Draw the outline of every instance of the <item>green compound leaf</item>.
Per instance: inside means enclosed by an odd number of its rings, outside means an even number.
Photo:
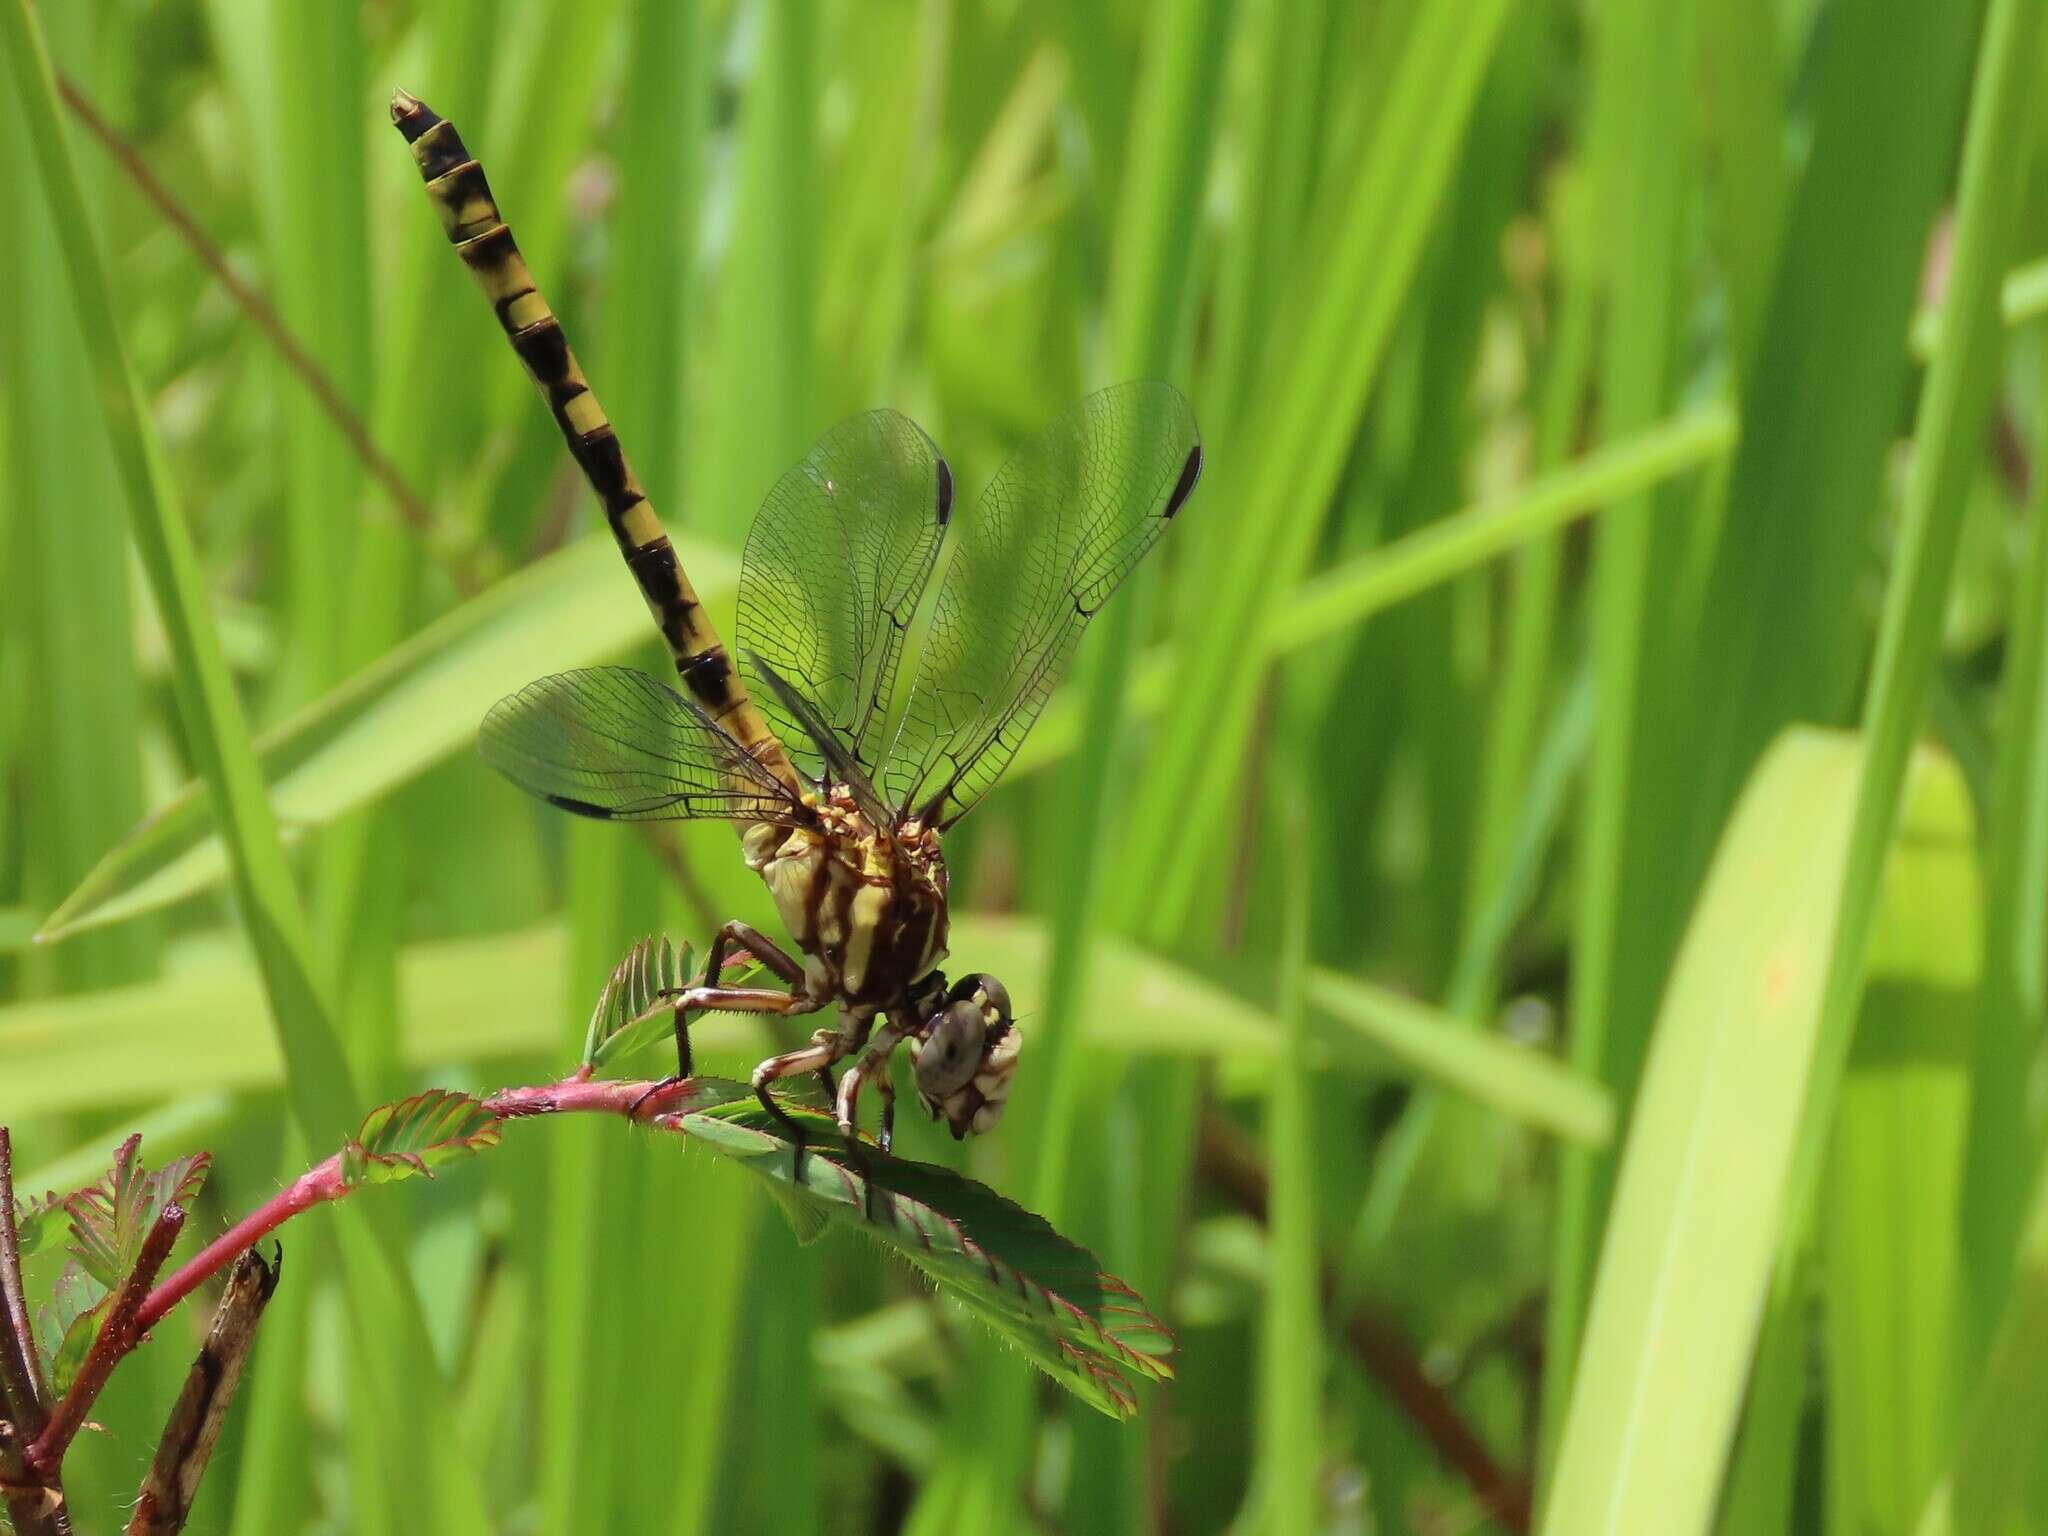
[[[1170,1379],[1172,1335],[1127,1285],[1101,1271],[1091,1253],[1057,1233],[1046,1221],[970,1178],[942,1167],[887,1157],[863,1143],[870,1169],[865,1172],[850,1159],[830,1117],[816,1110],[788,1106],[809,1137],[799,1184],[788,1130],[765,1112],[744,1086],[734,1083],[728,1101],[679,1117],[680,1129],[766,1178],[805,1236],[828,1224],[847,1224],[903,1256],[986,1326],[1014,1345],[1062,1386],[1110,1417],[1127,1420],[1138,1411],[1134,1381]],[[868,1178],[873,1177],[873,1216],[867,1214]]]
[[[75,1260],[65,1266],[52,1289],[51,1300],[38,1308],[34,1326],[35,1342],[42,1361],[44,1375],[54,1395],[61,1397],[74,1381],[96,1335],[110,1292]]]
[[[32,1258],[71,1236],[71,1219],[60,1198],[53,1190],[44,1195],[16,1205],[15,1221],[19,1250],[23,1258]]]
[[[120,1144],[108,1174],[101,1180],[64,1198],[61,1204],[69,1224],[70,1250],[86,1273],[108,1290],[118,1285],[135,1264],[147,1235],[166,1207],[173,1203],[189,1206],[205,1182],[211,1159],[207,1153],[190,1154],[152,1173],[139,1164],[140,1135],[132,1135]],[[50,1238],[46,1228],[39,1236],[39,1242]]]
[[[600,993],[586,1035],[583,1063],[597,1069],[630,1054],[654,1040],[673,1038],[673,1008],[663,996],[686,987],[694,959],[689,945],[676,946],[664,935],[651,935],[637,942],[615,966]]]
[[[434,1088],[369,1112],[356,1136],[341,1149],[342,1175],[349,1185],[390,1182],[424,1174],[431,1177],[437,1167],[497,1144],[501,1131],[500,1120],[469,1095]]]

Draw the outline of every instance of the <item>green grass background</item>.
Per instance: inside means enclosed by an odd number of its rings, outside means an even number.
[[[441,237],[383,105],[403,85],[462,127],[708,599],[725,616],[750,511],[778,472],[839,416],[888,403],[928,426],[971,495],[1021,437],[1089,387],[1140,374],[1174,379],[1202,419],[1208,473],[1174,536],[1105,616],[1002,791],[953,837],[959,964],[1007,975],[1030,1040],[1009,1120],[972,1149],[907,1125],[902,1150],[968,1168],[1084,1240],[1176,1329],[1181,1374],[1122,1426],[1068,1401],[870,1246],[840,1236],[804,1250],[739,1171],[613,1124],[518,1126],[493,1155],[304,1219],[192,1529],[233,1531],[1912,1532],[2048,1530],[2048,1194],[2039,1056],[2048,992],[2048,558],[2036,460],[2048,428],[2041,0],[1175,0],[972,4],[962,0],[1,1],[0,197],[0,1103],[26,1190],[85,1182],[132,1127],[153,1161],[203,1145],[219,1158],[194,1230],[211,1232],[401,1092],[538,1080],[572,1063],[597,986],[632,939],[769,913],[724,828],[685,829],[686,885],[632,835],[547,813],[484,772],[468,742],[491,698],[540,672],[658,653],[550,424]],[[69,1470],[82,1525],[115,1528],[197,1336],[179,1314],[122,1370]],[[98,106],[286,328],[408,488],[401,503],[241,304],[58,99],[52,68]],[[705,1065],[741,1074],[767,1042],[734,1020],[703,1031]]]

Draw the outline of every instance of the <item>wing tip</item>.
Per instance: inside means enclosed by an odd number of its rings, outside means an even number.
[[[1178,479],[1167,500],[1162,516],[1164,520],[1172,520],[1191,496],[1201,475],[1204,462],[1203,447],[1198,443],[1193,446],[1184,462]]]
[[[608,808],[577,798],[544,791],[539,791],[537,796],[554,807],[595,820],[608,821],[618,819],[617,813]]]

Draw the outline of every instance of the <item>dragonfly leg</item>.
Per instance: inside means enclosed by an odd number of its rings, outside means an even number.
[[[852,1020],[842,1036],[841,1058],[857,1058],[867,1043],[873,1022],[871,1017]],[[837,1105],[839,1090],[829,1065],[820,1069],[818,1075],[828,1105]]]
[[[728,949],[735,946],[752,955],[782,981],[793,986],[803,981],[803,969],[801,963],[752,926],[742,921],[734,920],[724,924],[713,941],[713,949],[722,963]],[[715,985],[720,979],[716,970],[707,972],[705,983]]]
[[[735,947],[749,953],[777,977],[797,989],[804,979],[801,964],[746,922],[734,920],[723,925],[713,937],[697,988],[719,988],[728,956]],[[702,1010],[684,1002],[692,988],[666,993],[676,998],[674,1025],[679,1079],[693,1075],[693,1059],[688,1033],[689,1013]]]
[[[653,1085],[634,1102],[629,1111],[629,1118],[637,1117],[646,1101],[691,1075],[691,1059],[686,1020],[691,1013],[713,1011],[785,1015],[795,1015],[815,1012],[824,1005],[801,992],[785,993],[773,989],[733,988],[702,985],[683,990],[675,998],[676,1029],[679,1055],[678,1073]]]
[[[883,1104],[880,1125],[879,1145],[884,1154],[891,1154],[893,1147],[893,1127],[896,1106],[895,1093],[892,1074],[886,1068],[877,1075],[875,1084]]]
[[[857,1124],[859,1094],[871,1079],[884,1100],[881,1147],[885,1156],[890,1150],[893,1137],[894,1092],[890,1072],[891,1055],[904,1034],[893,1022],[884,1027],[843,1077],[835,1104],[838,1127],[851,1159],[862,1174],[864,1183],[864,1213],[871,1222],[875,1215],[875,1187],[872,1162],[859,1140]]]
[[[819,1030],[809,1046],[766,1059],[757,1066],[751,1076],[751,1084],[760,1103],[783,1127],[790,1136],[794,1145],[793,1181],[801,1185],[802,1160],[808,1137],[801,1123],[788,1113],[768,1092],[768,1085],[784,1078],[827,1069],[846,1054],[847,1046],[837,1031]]]

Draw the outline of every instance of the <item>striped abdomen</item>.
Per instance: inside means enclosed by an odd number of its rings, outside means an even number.
[[[704,612],[655,511],[638,483],[616,435],[566,341],[561,325],[539,291],[496,205],[481,165],[468,153],[455,127],[402,91],[392,98],[392,119],[408,141],[449,239],[492,303],[501,326],[554,415],[568,448],[598,496],[612,531],[670,649],[681,682],[707,714],[793,791],[801,786],[784,750],[749,697],[722,642]]]

